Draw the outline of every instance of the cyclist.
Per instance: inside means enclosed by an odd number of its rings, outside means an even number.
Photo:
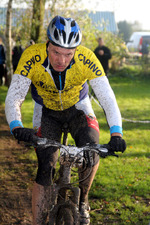
[[[43,44],[36,44],[31,46],[24,51],[22,55],[17,68],[13,76],[12,81],[7,94],[5,108],[6,115],[12,134],[19,140],[29,141],[35,130],[23,127],[20,109],[31,84],[31,91],[35,104],[33,120],[33,126],[38,128],[37,135],[55,140],[60,142],[64,123],[67,124],[68,128],[78,147],[85,145],[87,143],[99,143],[99,128],[98,123],[90,102],[88,94],[88,80],[106,114],[107,121],[110,128],[110,141],[109,143],[114,150],[123,152],[126,148],[125,142],[122,138],[122,124],[121,115],[113,92],[109,84],[108,80],[100,63],[93,52],[87,48],[81,45],[82,33],[77,23],[74,19],[57,16],[51,20],[47,30],[48,42]],[[54,173],[58,152],[53,146],[49,150],[41,151],[36,150],[38,161],[38,169],[35,183],[33,189],[32,207],[33,215],[33,225],[39,225],[44,224],[43,219],[46,214],[47,203],[47,197]],[[79,184],[81,191],[80,208],[81,220],[81,224],[90,224],[88,200],[88,194],[95,175],[99,165],[99,157],[93,153],[91,158],[93,162],[91,175]],[[83,172],[79,171],[79,178],[84,178],[90,169],[87,164],[87,169]]]

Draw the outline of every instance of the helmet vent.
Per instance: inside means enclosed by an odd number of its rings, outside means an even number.
[[[74,19],[71,23],[71,27],[74,27],[75,25],[75,21]]]
[[[65,26],[65,22],[63,18],[60,18],[60,23]]]
[[[64,43],[66,43],[66,35],[65,31],[62,30],[62,32]]]
[[[76,38],[76,42],[80,41],[79,40],[79,33]]]
[[[56,19],[54,19],[54,21],[52,23],[52,27],[55,25],[56,21]]]
[[[58,40],[59,40],[58,32],[57,29],[55,29],[54,34],[55,39]]]
[[[74,34],[72,31],[69,36],[68,43],[69,44],[70,43],[72,38]]]

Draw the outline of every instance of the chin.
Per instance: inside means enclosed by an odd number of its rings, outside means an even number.
[[[59,69],[55,69],[55,71],[59,72],[63,72],[65,70]]]
[[[53,69],[58,72],[62,72],[66,69],[64,68],[57,68],[57,67]]]

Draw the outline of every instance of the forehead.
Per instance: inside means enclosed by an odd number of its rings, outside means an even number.
[[[103,43],[103,39],[101,39],[97,40],[101,43]]]
[[[49,43],[49,51],[55,51],[61,54],[67,54],[74,53],[75,52],[75,48],[73,49],[68,49],[53,45],[54,44]]]

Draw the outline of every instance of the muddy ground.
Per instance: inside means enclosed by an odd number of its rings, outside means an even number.
[[[6,121],[4,112],[4,108],[0,105],[0,225],[17,225],[15,224],[23,225],[31,225],[32,223],[31,203],[32,187],[33,182],[34,178],[34,170],[36,170],[36,163],[34,160],[28,159],[27,154],[28,149],[22,145],[18,144],[14,139],[10,133],[9,128]]]

